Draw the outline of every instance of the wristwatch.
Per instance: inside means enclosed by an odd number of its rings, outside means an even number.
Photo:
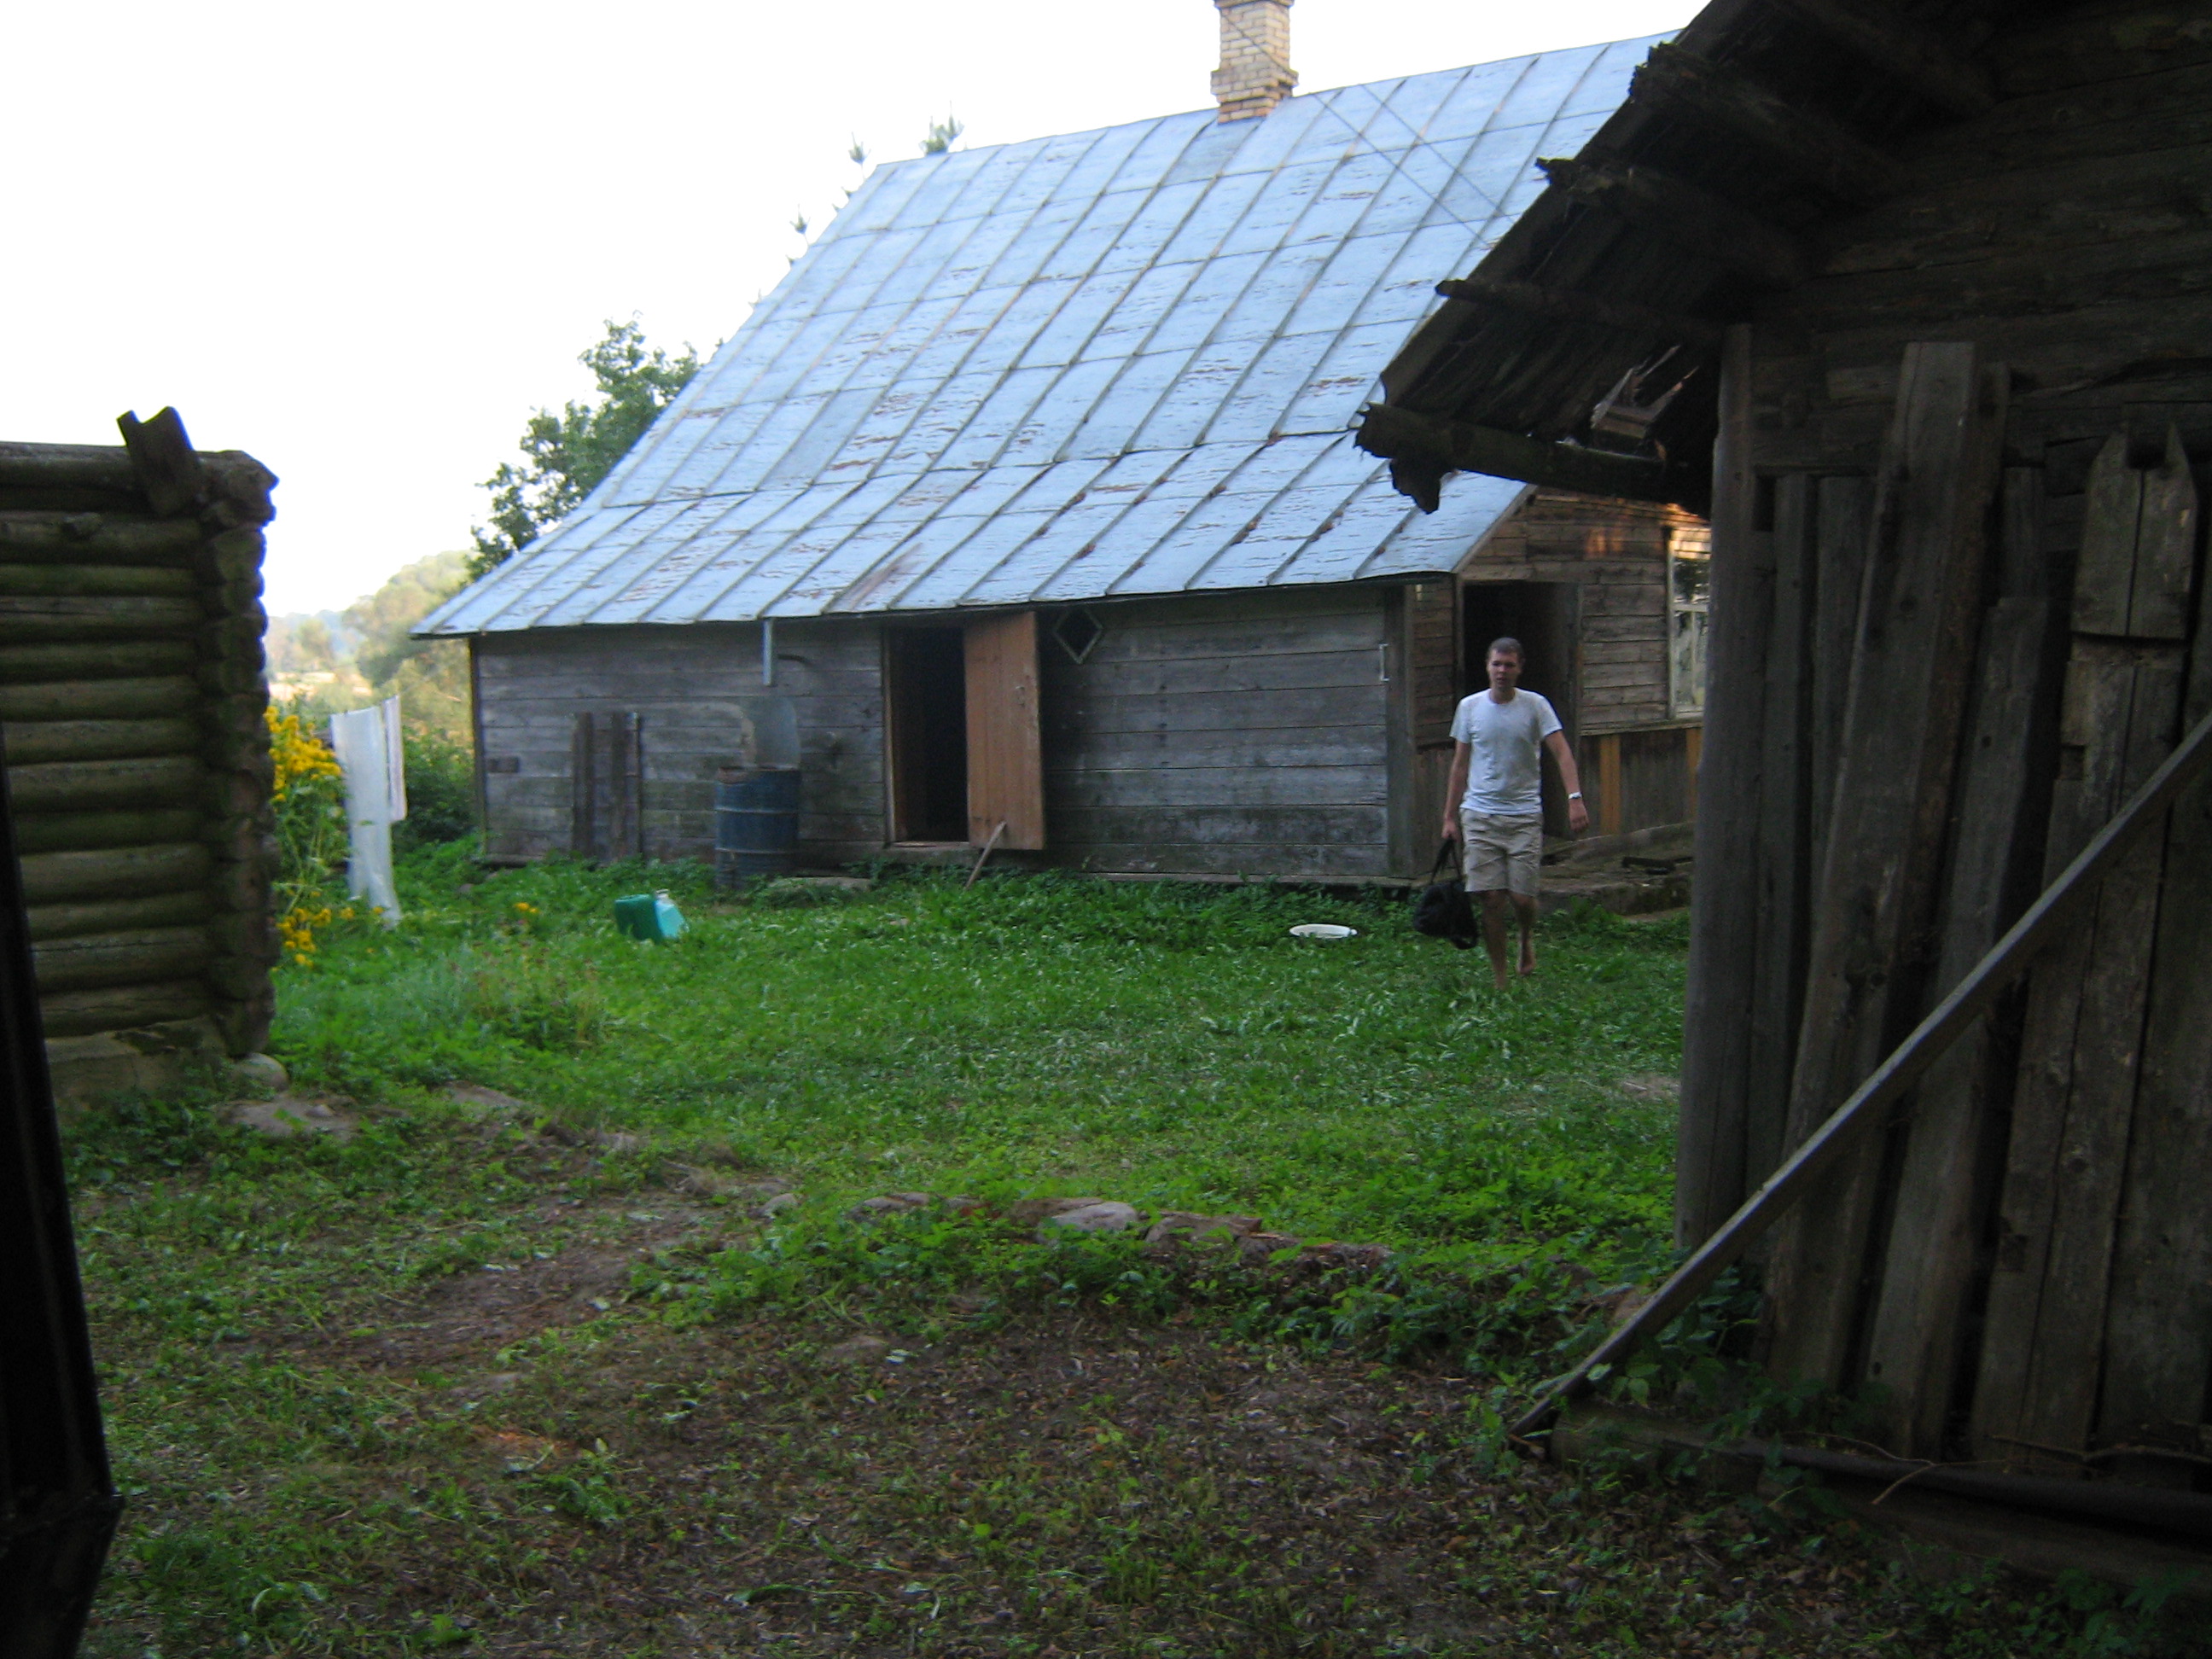
[[[1571,800],[1583,799],[1582,792],[1570,792],[1567,799]]]

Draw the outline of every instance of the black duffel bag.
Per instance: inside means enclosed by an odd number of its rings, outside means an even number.
[[[1455,840],[1446,838],[1431,868],[1430,882],[1415,898],[1413,926],[1417,933],[1449,940],[1461,950],[1469,949],[1480,939],[1480,927],[1460,873]],[[1449,879],[1437,879],[1438,874],[1449,865],[1453,872]]]

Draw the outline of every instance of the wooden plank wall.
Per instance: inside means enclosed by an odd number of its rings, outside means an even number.
[[[881,663],[878,629],[872,621],[840,620],[779,622],[775,686],[762,685],[757,624],[694,624],[681,628],[580,629],[486,635],[476,641],[479,731],[489,854],[507,857],[538,857],[572,850],[574,749],[579,714],[636,714],[642,763],[641,830],[646,855],[660,860],[712,856],[714,771],[739,758],[745,714],[770,697],[787,698],[796,710],[802,770],[801,859],[830,866],[878,854],[884,838]]]
[[[1582,585],[1582,678],[1579,690],[1579,725],[1585,734],[1668,722],[1667,550],[1669,526],[1695,520],[1678,508],[1537,489],[1490,536],[1461,569],[1468,581],[1559,581]]]
[[[1051,642],[1041,650],[1048,841],[1051,861],[1103,871],[1322,877],[1395,874],[1390,850],[1386,608],[1398,603],[1395,589],[1343,587],[1191,597],[1088,607],[1106,629],[1079,665]]]
[[[1734,403],[1724,394],[1723,498],[1716,508],[1714,697],[1701,835],[1678,1223],[1685,1243],[1702,1237],[1779,1156],[1791,1074],[1808,1088],[1808,1042],[1820,1040],[1825,1099],[1849,1086],[1866,1053],[1839,1058],[1836,999],[1820,998],[1784,1055],[1751,1016],[1767,976],[1747,965],[1792,882],[1763,877],[1763,801],[1784,789],[1809,829],[1788,871],[1810,880],[1821,925],[1872,938],[1835,883],[1856,854],[1835,844],[1851,756],[1874,743],[1849,680],[1890,573],[1867,501],[1917,342],[1950,342],[2008,371],[2002,497],[1989,515],[1972,669],[1947,696],[1963,725],[1929,921],[1879,960],[1862,951],[1839,970],[1919,980],[1882,1015],[1891,1032],[1923,1010],[2166,750],[2190,708],[2212,707],[2201,514],[2130,550],[2124,578],[2094,526],[2124,503],[2203,495],[2212,450],[2212,266],[2202,205],[2174,196],[2172,180],[2212,174],[2212,38],[2172,27],[2171,8],[2104,4],[2005,29],[1992,52],[2002,100],[1988,115],[1903,147],[1909,192],[1827,228],[1825,274],[1763,307],[1742,345]],[[1869,1167],[1863,1241],[1837,1255],[1831,1285],[1776,1325],[1778,1367],[1833,1384],[1884,1384],[1883,1437],[1892,1449],[2170,1485],[2198,1480],[2212,1364],[2212,1249],[2201,1197],[2212,1178],[2212,977],[2203,971],[2212,909],[2212,806],[2203,790],[2100,891],[2096,915],[2036,971],[2026,1005],[1988,1023],[1924,1084],[1911,1114]],[[1810,601],[1787,594],[1794,547],[1812,548]],[[1790,701],[1807,712],[1795,739],[1774,728]],[[1934,811],[1937,792],[1926,774],[1911,809]]]

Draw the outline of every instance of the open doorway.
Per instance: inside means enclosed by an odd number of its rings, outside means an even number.
[[[1464,653],[1470,694],[1486,686],[1487,648],[1492,641],[1503,636],[1519,639],[1526,652],[1520,686],[1544,696],[1554,707],[1571,750],[1578,738],[1580,585],[1568,582],[1474,581],[1463,586]],[[1565,787],[1549,763],[1543,769],[1546,834],[1565,837],[1569,833]]]
[[[963,629],[956,627],[891,628],[885,631],[886,704],[890,741],[892,841],[901,842],[966,842],[969,838],[968,785],[967,673]]]

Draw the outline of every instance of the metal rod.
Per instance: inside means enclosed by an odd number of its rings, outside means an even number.
[[[1964,1034],[2030,965],[2039,949],[2089,895],[2092,884],[2212,761],[2212,714],[2194,727],[2161,766],[1932,1012],[1735,1213],[1683,1262],[1641,1308],[1577,1366],[1548,1386],[1510,1431],[1522,1437],[1541,1431],[1561,1404],[1588,1390],[1594,1372],[1615,1364],[1680,1313],[1790,1208],[1859,1136],[1886,1121],[1886,1114],[1957,1038]]]
[[[762,621],[761,665],[761,682],[763,686],[772,686],[775,684],[775,622],[773,618],[765,618]]]

